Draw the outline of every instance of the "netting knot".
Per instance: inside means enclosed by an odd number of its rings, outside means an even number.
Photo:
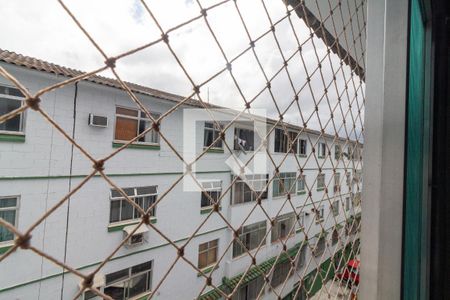
[[[102,160],[98,160],[94,163],[93,167],[96,171],[100,172],[104,170],[104,162],[106,161]]]
[[[252,263],[251,261],[252,265],[256,265],[256,257],[252,257]]]
[[[231,63],[227,63],[226,66],[227,70],[230,71],[232,70],[232,64]]]
[[[210,286],[212,285],[212,279],[209,275],[209,277],[207,277],[206,282],[207,285]]]
[[[89,288],[91,288],[93,284],[94,276],[94,274],[90,274],[86,276],[82,282],[82,286],[84,289]]]
[[[39,109],[39,104],[41,101],[39,97],[34,97],[30,98],[27,98],[25,101],[27,106],[32,109],[36,111]]]
[[[16,245],[22,249],[28,249],[30,246],[30,241],[32,236],[29,234],[25,235],[20,235],[16,238],[15,242],[15,246]]]
[[[202,9],[201,11],[201,15],[204,17],[208,16],[207,15],[207,10],[206,9]]]
[[[216,202],[213,206],[213,211],[215,212],[219,212],[220,209],[220,205],[217,203]]]
[[[155,132],[159,132],[160,130],[160,123],[159,121],[155,121],[154,123],[153,121],[152,128]]]
[[[147,213],[142,216],[142,221],[143,219],[144,224],[149,225],[150,223],[150,213]]]
[[[298,95],[295,95],[294,100],[296,101],[300,100],[299,99]]]
[[[250,42],[250,47],[253,48],[255,47],[255,42],[253,41]]]
[[[200,87],[198,86],[194,86],[194,88],[193,89],[196,94],[199,94],[200,92]]]
[[[179,249],[178,247],[178,253],[177,251],[178,256],[183,257],[184,255],[184,247],[180,247]]]
[[[116,58],[114,57],[109,57],[111,58],[107,58],[104,63],[105,63],[106,66],[110,68],[115,68],[116,66]]]
[[[245,107],[247,108],[245,109],[250,109],[251,107],[251,106],[250,102],[246,102]]]
[[[161,35],[163,41],[167,44],[169,43],[169,37],[167,33],[165,33]]]

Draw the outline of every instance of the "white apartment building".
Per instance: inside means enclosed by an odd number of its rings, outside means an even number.
[[[349,218],[359,217],[360,155],[362,145],[352,141],[286,124],[293,137],[301,133],[293,149],[279,169],[279,176],[269,183],[275,172],[275,166],[268,164],[267,174],[257,174],[246,180],[238,180],[225,162],[230,154],[222,143],[217,143],[197,162],[195,174],[211,198],[220,200],[220,211],[238,233],[241,240],[250,252],[256,253],[256,266],[247,275],[233,299],[255,299],[264,282],[261,269],[267,271],[276,263],[275,270],[268,280],[287,300],[298,285],[298,276],[287,277],[291,265],[287,257],[297,257],[295,269],[313,282],[315,274],[338,258],[334,253],[344,254],[344,249],[332,251],[328,249],[343,248],[356,238],[351,228],[346,228]],[[252,262],[241,245],[233,241],[234,233],[217,213],[204,193],[184,190],[181,183],[173,185],[183,174],[183,164],[164,140],[153,131],[106,162],[104,172],[144,209],[165,195],[152,211],[151,224],[180,247],[196,232],[185,248],[184,256],[206,274],[211,274],[212,284],[227,292],[231,291]],[[80,184],[92,171],[92,163],[36,111],[28,110],[17,117],[0,124],[0,216],[24,232],[49,209]],[[32,231],[31,245],[86,274],[94,270],[112,252],[139,221],[139,213],[100,176],[95,175],[83,187]],[[95,158],[104,157],[152,124],[113,79],[94,77],[87,80],[57,89],[42,96],[40,105],[76,142]],[[211,299],[221,299],[220,293],[209,285],[202,292],[206,278],[183,260],[179,259],[161,285],[152,293],[177,258],[177,249],[150,226],[142,225],[131,239],[131,243],[121,248],[96,276],[94,286],[116,299],[146,299],[150,294],[156,299]],[[80,278],[28,250],[19,249],[0,263],[0,299],[72,299],[80,287]],[[0,66],[18,78],[32,93],[76,75],[81,72],[2,50],[0,54]],[[179,153],[183,151],[183,110],[201,107],[198,102],[191,100],[166,116],[160,124],[160,130]],[[165,113],[184,98],[175,95],[132,84],[131,88],[145,106],[156,115]],[[225,131],[225,142],[243,157],[249,156],[258,145],[247,138],[255,135],[251,127],[235,122]],[[275,123],[268,119],[267,126],[269,134],[267,148],[277,165],[283,160],[290,147],[281,125],[270,132]],[[22,106],[23,95],[6,78],[0,77],[0,116]],[[199,155],[221,132],[210,121],[197,123],[195,139]],[[0,226],[0,254],[5,252],[14,244],[14,235]],[[260,299],[275,299],[273,291],[266,285]],[[267,187],[256,193],[249,189],[248,182]],[[283,247],[282,239],[288,245],[285,253],[275,262]],[[274,227],[268,234],[271,224],[264,211],[274,218]],[[297,213],[285,201],[288,193]],[[98,299],[87,291],[82,299]],[[263,209],[253,209],[259,197]],[[214,270],[213,266],[225,251],[226,254]],[[246,143],[239,146],[237,142],[246,139]]]

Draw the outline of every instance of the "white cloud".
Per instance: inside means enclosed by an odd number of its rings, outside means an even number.
[[[2,2],[2,16],[0,26],[5,29],[1,31],[2,48],[70,67],[86,71],[98,68],[105,60],[55,0],[30,1],[24,0],[11,0]],[[318,114],[314,113],[313,95],[318,102],[324,93],[323,75],[326,85],[332,80],[331,65],[335,73],[339,66],[340,59],[334,54],[322,61],[322,73],[316,69],[318,64],[317,54],[321,61],[326,55],[326,47],[321,40],[314,38],[315,50],[309,38],[310,29],[293,13],[292,20],[297,38],[302,44],[302,55],[305,62],[306,70],[298,53],[289,62],[288,69],[294,89],[284,69],[272,80],[272,93],[281,111],[287,108],[294,96],[306,82],[306,71],[310,74],[311,82],[299,94],[301,112],[311,128],[319,129],[319,123],[325,124],[330,119],[330,112],[337,104],[337,89],[340,94],[344,89],[344,76],[349,80],[350,70],[346,65],[336,77],[336,82],[328,90],[329,97],[320,101]],[[158,39],[161,33],[139,0],[120,1],[116,0],[73,0],[64,2],[83,26],[108,56],[116,55]],[[228,60],[232,60],[249,46],[250,39],[257,39],[270,28],[270,23],[263,6],[261,0],[244,0],[237,3],[248,31],[249,37],[235,7],[234,0],[208,11],[207,19]],[[160,43],[118,61],[117,70],[125,80],[182,95],[188,95],[192,90],[191,84],[164,43]],[[225,66],[226,61],[202,17],[195,21],[169,33],[170,45],[197,86],[203,83]],[[177,0],[145,1],[161,27],[165,31],[201,14],[197,1]],[[249,101],[267,85],[264,75],[251,50],[247,52],[233,62],[232,70],[245,98]],[[205,101],[208,88],[212,103],[230,107],[244,109],[244,102],[229,73],[225,72],[202,87],[201,95]],[[283,66],[283,59],[271,31],[256,42],[255,52],[269,80]],[[299,48],[289,21],[285,19],[276,25],[275,34],[286,60],[292,56]],[[271,95],[266,90],[254,101],[253,108],[267,108],[271,117],[278,117]],[[281,1],[265,1],[272,22],[276,22],[285,15],[285,6]],[[298,107],[294,104],[286,113],[285,120],[302,125]],[[354,96],[353,86],[350,82],[348,94],[344,94],[341,107],[346,113],[348,100]],[[342,124],[342,114],[338,108],[335,113],[336,122]],[[200,1],[205,8],[220,1]],[[325,129],[329,132],[335,132],[330,123]],[[355,104],[351,111],[356,115],[357,109]],[[103,75],[112,76],[109,71]]]

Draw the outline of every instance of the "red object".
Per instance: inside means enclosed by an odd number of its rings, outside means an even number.
[[[342,273],[337,274],[337,277],[348,283],[350,285],[359,285],[359,269],[360,261],[356,259],[353,259],[348,262],[346,267],[343,271]]]

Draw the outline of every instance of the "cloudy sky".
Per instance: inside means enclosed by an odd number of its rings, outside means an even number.
[[[1,2],[2,16],[0,26],[5,29],[0,32],[0,48],[35,57],[65,66],[85,71],[93,70],[103,65],[104,59],[56,0],[5,0]],[[108,56],[114,56],[156,40],[162,35],[140,0],[66,0],[65,4]],[[281,111],[285,111],[300,88],[304,85],[307,75],[299,53],[297,40],[303,43],[302,53],[308,72],[313,72],[318,65],[317,52],[319,59],[325,58],[327,49],[320,39],[309,40],[310,29],[294,13],[291,18],[295,33],[287,19],[277,24],[275,34],[285,58],[291,58],[287,67],[294,89],[291,85],[287,72],[283,69],[271,82],[273,96]],[[164,43],[159,43],[118,61],[117,70],[121,77],[128,81],[185,96],[191,93],[192,85]],[[203,17],[170,33],[169,40],[177,56],[196,85],[201,85],[225,66],[226,62]],[[229,61],[233,59],[249,46],[249,39],[233,1],[208,10],[207,19]],[[328,88],[328,101],[324,98],[318,106],[319,117],[315,114],[313,96],[318,102],[324,93],[324,86],[319,71],[311,78],[311,89],[307,87],[299,95],[301,112],[310,127],[320,129],[320,122],[324,127],[330,117],[330,109],[337,105],[337,89],[341,94],[345,85],[344,75],[349,80],[350,69],[344,65],[344,70],[336,75],[336,84]],[[162,28],[166,31],[198,15],[201,8],[196,0],[147,0],[146,3]],[[246,99],[253,99],[266,85],[266,81],[252,51],[248,51],[233,62],[232,71]],[[209,102],[243,111],[244,102],[229,73],[225,72],[202,86],[201,97],[206,101],[209,89]],[[261,0],[246,0],[237,2],[249,34],[254,41],[270,28],[270,22]],[[268,78],[272,78],[284,63],[273,34],[269,33],[256,42],[255,51]],[[322,74],[326,85],[332,81],[334,71],[338,70],[340,59],[331,53],[322,63]],[[265,4],[271,19],[274,24],[285,16],[286,8],[282,1],[266,0]],[[278,114],[270,94],[266,90],[255,101],[253,107],[267,109],[271,117],[277,118]],[[296,124],[302,124],[299,109],[294,104],[285,115],[285,119]],[[200,0],[204,9],[220,2],[216,0]],[[340,109],[334,113],[338,125],[342,123],[342,114]],[[346,95],[341,106],[344,113],[348,111],[348,100]],[[348,94],[351,100],[355,94],[351,84]],[[330,123],[325,128],[326,132],[335,133]],[[351,109],[356,117],[357,109],[355,104]],[[346,136],[342,128],[339,135]],[[104,76],[112,76],[108,71]],[[360,106],[363,99],[359,96]]]

